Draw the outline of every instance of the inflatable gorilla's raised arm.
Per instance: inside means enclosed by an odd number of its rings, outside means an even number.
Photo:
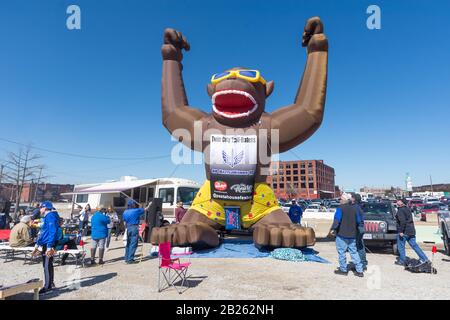
[[[318,128],[322,122],[325,102],[327,76],[328,42],[323,32],[323,24],[317,16],[308,20],[303,33],[302,45],[307,47],[308,57],[303,77],[293,104],[276,110],[271,114],[264,112],[266,99],[274,89],[273,81],[266,82],[258,70],[236,67],[213,76],[206,89],[212,100],[212,113],[207,113],[189,106],[182,77],[182,50],[190,50],[190,45],[181,33],[172,29],[166,29],[164,33],[164,43],[162,47],[163,65],[162,90],[162,111],[163,123],[170,133],[192,149],[204,152],[207,180],[198,193],[192,205],[180,224],[162,228],[155,228],[152,233],[152,244],[169,241],[176,245],[218,246],[217,230],[223,229],[226,217],[224,207],[239,207],[242,227],[253,229],[254,243],[260,246],[282,247],[303,247],[313,245],[315,241],[314,231],[310,228],[305,228],[292,224],[289,218],[280,208],[273,192],[265,182],[267,171],[261,170],[271,165],[261,161],[259,153],[255,161],[255,170],[236,170],[232,172],[254,172],[252,183],[237,183],[230,188],[239,193],[251,192],[251,198],[221,198],[217,194],[230,187],[226,182],[220,180],[213,183],[214,169],[211,164],[219,149],[207,152],[211,147],[211,131],[225,137],[230,136],[230,130],[250,132],[239,136],[259,139],[263,131],[277,130],[279,137],[279,152],[287,151],[309,138]],[[224,164],[233,168],[240,163],[244,155],[244,151],[232,150],[228,153],[221,149]],[[269,134],[265,147],[267,154],[271,154],[271,138]],[[234,177],[239,181],[243,177]]]

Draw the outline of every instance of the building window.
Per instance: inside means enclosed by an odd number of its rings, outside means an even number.
[[[301,182],[303,183],[301,183],[301,188],[304,189],[306,189],[306,183]]]
[[[153,200],[154,196],[154,188],[149,188],[148,191],[147,202],[149,202]]]
[[[308,187],[309,185],[309,189],[313,189],[314,187],[314,183],[309,183]]]
[[[141,189],[139,188],[134,188],[133,191],[133,200],[139,203],[140,199]]]
[[[287,176],[286,179],[286,181],[290,182],[291,181],[291,177],[289,176]]]
[[[293,179],[293,181],[298,181],[298,176],[294,176]]]
[[[296,175],[298,175],[298,170],[293,170],[293,174]]]
[[[303,168],[303,170],[300,170],[300,174],[302,175],[306,174],[306,172]]]
[[[74,202],[79,203],[87,203],[88,201],[88,194],[78,194],[76,197],[76,201]]]
[[[298,164],[296,163],[295,163],[291,166],[294,168],[298,168]]]
[[[284,189],[284,183],[280,183],[279,185],[279,189]]]
[[[159,190],[159,197],[162,198],[162,202],[165,203],[172,203],[173,205],[174,197],[174,188],[164,188]]]

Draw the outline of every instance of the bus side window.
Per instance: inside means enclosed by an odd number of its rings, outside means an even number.
[[[159,190],[159,197],[162,198],[162,202],[165,203],[169,203],[173,204],[174,198],[174,188],[163,188]]]

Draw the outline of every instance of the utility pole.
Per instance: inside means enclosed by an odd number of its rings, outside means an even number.
[[[33,198],[32,194],[33,194],[34,179],[32,179],[30,184],[29,191],[29,204],[30,208],[32,206]]]
[[[44,168],[40,167],[39,171],[39,175],[36,186],[34,194],[33,201],[34,203],[37,199],[37,192],[39,188],[40,178],[41,180],[42,174],[42,169]]]
[[[2,200],[2,182],[4,167],[3,163],[1,166],[0,164],[0,200]]]

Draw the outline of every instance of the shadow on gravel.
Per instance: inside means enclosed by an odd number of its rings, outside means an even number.
[[[327,237],[325,238],[316,238],[316,243],[326,243],[335,242],[335,238],[331,238]]]
[[[198,286],[204,279],[209,278],[206,276],[189,276],[185,281],[184,286],[189,288],[193,288]],[[180,280],[173,284],[177,285],[175,286],[180,286],[182,282],[181,280]]]
[[[71,283],[63,287],[57,288],[45,295],[39,296],[42,300],[54,298],[62,294],[74,291],[79,289],[82,287],[87,287],[95,285],[109,280],[117,276],[116,272],[105,274],[103,275],[91,276],[78,279],[80,280],[75,280]]]

